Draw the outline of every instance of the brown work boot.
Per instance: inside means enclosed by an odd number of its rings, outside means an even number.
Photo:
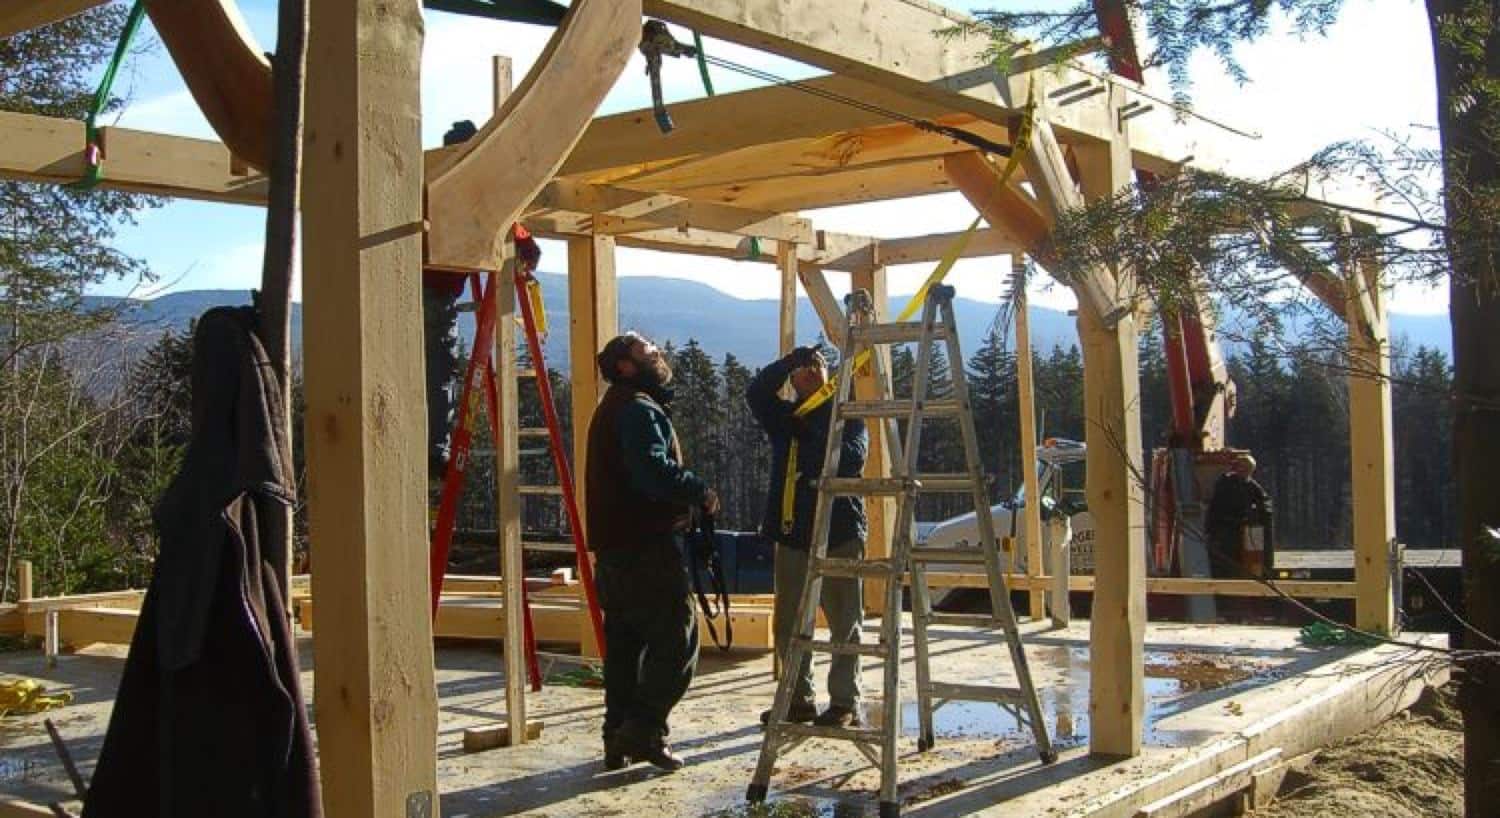
[[[792,702],[788,712],[787,719],[788,723],[812,723],[818,716],[816,704],[812,701]],[[768,724],[774,712],[774,708],[762,712],[760,719],[762,725]]]
[[[861,726],[863,721],[858,708],[850,708],[838,705],[830,705],[824,712],[816,716],[812,723],[819,726],[846,728],[853,728]]]

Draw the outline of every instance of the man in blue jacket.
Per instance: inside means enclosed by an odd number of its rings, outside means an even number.
[[[806,579],[819,480],[823,470],[825,449],[831,425],[833,401],[828,400],[810,409],[804,405],[829,379],[826,363],[814,347],[801,347],[761,370],[748,386],[746,400],[755,418],[770,438],[773,452],[770,483],[761,531],[777,543],[775,558],[774,634],[777,654],[785,659]],[[833,657],[828,677],[830,705],[821,715],[816,709],[810,655],[805,655],[800,667],[785,670],[795,674],[794,698],[787,717],[792,721],[830,726],[858,726],[861,722],[858,656],[840,654]],[[851,578],[825,578],[820,601],[834,642],[859,643],[863,609],[861,582]],[[860,559],[864,554],[867,525],[862,498],[841,496],[834,501],[828,543],[829,557]],[[868,433],[862,420],[847,420],[840,443],[839,477],[860,477],[868,452]],[[778,393],[789,380],[797,401],[786,401]],[[769,717],[769,710],[761,716],[763,724]]]
[[[686,469],[669,415],[671,370],[662,351],[645,338],[631,332],[611,340],[596,357],[601,374],[611,384],[594,412],[589,429],[586,486],[588,544],[597,553],[596,584],[605,616],[605,766],[619,770],[631,760],[648,762],[671,772],[684,764],[666,745],[668,715],[689,688],[698,657],[698,631],[682,554],[682,540],[695,505],[710,515],[717,512],[719,499],[700,477]]]

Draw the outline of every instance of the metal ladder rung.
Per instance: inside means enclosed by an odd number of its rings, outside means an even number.
[[[902,322],[858,325],[851,327],[851,334],[855,343],[875,344],[914,343],[922,340],[923,326],[921,321]],[[939,323],[932,325],[931,339],[935,341],[947,340],[948,335],[946,325]]]
[[[537,370],[533,368],[520,368],[516,370],[516,377],[521,378],[530,377],[534,378],[537,374]]]
[[[847,558],[824,558],[814,560],[813,570],[824,576],[859,578],[889,579],[897,573],[890,562],[881,560],[866,560]]]
[[[522,545],[523,550],[542,552],[565,553],[571,554],[576,552],[576,546],[570,542],[523,542]]]
[[[550,433],[549,429],[545,427],[523,427],[518,430],[518,437],[548,437]]]
[[[933,562],[982,565],[986,563],[984,550],[979,549],[943,547],[913,547],[910,553],[910,558],[914,563],[923,562]]]
[[[915,478],[920,485],[920,491],[927,493],[967,493],[972,491],[976,482],[970,475],[964,474],[918,474]]]
[[[559,496],[563,494],[562,486],[552,485],[523,485],[518,487],[518,493],[522,495],[528,495]]]
[[[882,659],[886,657],[889,651],[883,643],[838,643],[826,640],[819,640],[803,637],[794,637],[793,642],[806,649],[812,651],[840,655],[856,655]]]
[[[907,478],[891,477],[889,478],[823,478],[821,482],[823,488],[834,495],[856,496],[879,495],[901,495],[917,489],[915,482]]]
[[[928,685],[928,690],[934,698],[946,700],[977,701],[1010,704],[1020,704],[1025,702],[1024,692],[1018,688],[982,685],[933,682]]]
[[[914,401],[907,399],[889,400],[849,401],[841,405],[842,416],[866,418],[905,417],[914,409]],[[925,416],[952,416],[959,414],[960,408],[957,400],[940,398],[923,401],[917,409]]]
[[[882,739],[882,731],[877,728],[848,728],[792,723],[777,723],[773,729],[780,734],[803,738],[819,738],[849,741],[860,743],[879,743]]]

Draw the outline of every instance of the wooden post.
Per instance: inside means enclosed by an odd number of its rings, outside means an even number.
[[[321,604],[314,646],[318,679],[315,688],[321,778],[327,814],[353,818],[396,818],[437,814],[436,757],[437,712],[427,558],[426,467],[420,284],[422,264],[422,161],[419,95],[423,24],[418,0],[331,0],[312,4],[308,61],[305,198],[306,432],[311,533],[316,555],[311,590]]]
[[[587,435],[593,412],[607,385],[599,374],[595,358],[602,346],[618,334],[617,286],[615,264],[615,240],[612,236],[594,236],[568,240],[571,368],[572,375],[573,463],[576,502],[586,517]],[[601,653],[586,614],[581,619],[581,655],[596,658]]]
[[[893,537],[896,513],[894,497],[866,497],[868,528],[866,555],[869,559],[888,558]],[[887,277],[884,266],[850,274],[852,290],[865,289],[870,292],[878,320],[889,320]],[[889,477],[891,473],[891,451],[880,422],[867,423],[870,441],[864,477]],[[872,372],[856,376],[854,387],[858,400],[874,400],[882,394],[890,394],[891,384],[877,385]],[[867,579],[864,586],[864,600],[866,611],[884,616],[884,581]],[[891,358],[888,347],[877,347],[877,354],[881,355],[883,368],[889,378],[891,371]]]
[[[34,592],[33,564],[28,560],[20,560],[17,565],[18,583],[17,601],[26,601],[33,598]]]
[[[1013,307],[1015,311],[1016,359],[1020,436],[1020,458],[1026,502],[1023,509],[1027,554],[1027,575],[1033,577],[1041,576],[1045,567],[1041,530],[1041,494],[1038,477],[1036,417],[1027,303],[1025,289],[1025,262],[1023,254],[1012,254],[1012,278],[1015,288]],[[1037,588],[1028,593],[1030,618],[1036,622],[1046,615],[1045,593]]]
[[[511,57],[500,55],[492,55],[492,114],[497,114],[505,101],[510,95],[513,89],[513,69]]]
[[[780,354],[784,356],[791,352],[796,345],[796,332],[797,286],[799,267],[796,243],[781,240],[777,245],[777,264],[780,275]]]
[[[1144,636],[1146,615],[1145,525],[1139,387],[1138,341],[1132,311],[1115,309],[1119,321],[1109,326],[1100,307],[1128,303],[1131,270],[1094,270],[1092,292],[1079,291],[1078,326],[1085,364],[1086,492],[1095,527],[1095,591],[1091,616],[1090,750],[1100,756],[1136,756],[1141,750],[1146,702],[1144,690]],[[1084,194],[1090,201],[1112,195],[1134,181],[1129,143],[1117,113],[1124,91],[1114,89],[1110,109],[1115,131],[1111,142],[1076,151]],[[1063,178],[1068,175],[1057,151],[1050,163]]]
[[[504,613],[504,652],[507,722],[511,725],[524,725],[526,721],[526,689],[528,684],[524,635],[524,569],[521,532],[522,500],[519,490],[519,427],[516,352],[516,292],[513,261],[508,261],[497,277],[495,292],[494,366],[499,400],[500,436],[495,442],[498,531]],[[525,743],[527,730],[514,729],[507,732],[511,745]],[[537,377],[546,377],[545,373],[538,371]]]
[[[1378,268],[1366,258],[1346,266],[1349,369],[1348,375],[1356,593],[1355,618],[1357,628],[1380,634],[1393,634],[1397,626],[1392,550],[1396,535],[1395,522],[1391,372],[1388,324],[1383,292],[1378,284]]]
[[[591,236],[568,240],[568,257],[573,434],[575,494],[581,510],[585,507],[587,431],[594,410],[607,385],[599,374],[595,359],[602,346],[618,334],[617,286],[615,264],[615,238],[608,236]]]

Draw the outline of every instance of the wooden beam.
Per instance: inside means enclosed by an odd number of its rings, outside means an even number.
[[[1357,586],[1356,627],[1379,634],[1392,634],[1397,630],[1393,549],[1396,543],[1391,365],[1388,319],[1375,261],[1357,258],[1345,266],[1349,367],[1348,380],[1355,582]]]
[[[607,229],[611,233],[624,233],[661,227],[696,228],[796,242],[809,242],[813,238],[811,223],[806,219],[770,212],[748,210],[714,202],[690,200],[669,193],[653,193],[603,185],[593,185],[567,180],[556,180],[547,184],[532,203],[532,207],[556,209],[613,217],[616,222]],[[596,231],[601,221],[595,218]]]
[[[433,228],[428,241],[429,266],[468,270],[498,269],[506,230],[557,172],[636,49],[639,38],[641,9],[639,0],[577,0],[522,84],[480,133],[431,169],[428,186],[429,219]]]
[[[604,345],[618,334],[618,294],[615,263],[615,238],[604,236],[569,239],[568,245],[568,271],[573,430],[573,473],[575,477],[575,495],[580,508],[585,508],[587,433],[594,410],[607,387],[598,369],[595,358]]]
[[[3,7],[0,7],[0,39],[6,38],[14,34],[54,23],[82,13],[96,6],[103,4],[107,0],[7,0]]]
[[[1012,303],[1015,319],[1015,343],[1019,421],[1019,440],[1020,458],[1026,502],[1023,508],[1027,555],[1027,576],[1036,577],[1046,572],[1042,542],[1041,509],[1041,495],[1038,477],[1036,417],[1027,301],[1024,283],[1026,274],[1024,257],[1018,254],[1011,257],[1010,283],[1015,288]],[[1040,589],[1029,592],[1029,615],[1033,621],[1040,621],[1046,614],[1045,594]]]
[[[791,352],[796,346],[796,326],[797,286],[799,265],[797,257],[797,247],[795,243],[783,241],[777,243],[777,265],[780,278],[779,343],[780,354],[784,356]]]
[[[1026,254],[1035,258],[1045,266],[1055,266],[1056,256],[1051,245],[1051,220],[1036,200],[1013,184],[1001,184],[1002,172],[980,154],[972,152],[944,158],[944,172],[955,186],[995,230],[1001,230],[1014,237]]]
[[[1085,190],[1090,200],[1113,194],[1120,186],[1098,189],[1106,183],[1095,180],[1132,182],[1128,143],[1123,133],[1088,155],[1102,157],[1100,161],[1084,166],[1084,191],[1072,178],[1064,155],[1050,125],[1044,120],[1038,120],[1033,127],[1031,149],[1022,154],[1021,164],[1025,169],[1050,228],[1062,214],[1085,206]],[[1101,268],[1080,271],[1070,283],[1080,301],[1109,324],[1126,299],[1113,271]]]
[[[34,586],[33,565],[30,560],[20,560],[17,564],[17,592],[16,599],[20,602],[29,601],[34,595]]]
[[[891,120],[877,112],[829,102],[825,97],[787,85],[776,85],[671,104],[671,112],[676,128],[669,138],[662,137],[651,109],[640,109],[594,119],[558,174],[564,176],[586,176],[624,167],[670,166],[673,160],[722,153],[759,145],[823,137],[845,131],[891,124]],[[915,116],[937,118],[952,112],[948,107],[929,105],[881,87],[836,74],[807,79],[798,84],[811,90],[859,100],[874,106],[903,111]]]
[[[880,239],[879,254],[881,262],[888,266],[902,264],[938,262],[963,234],[959,231],[893,239]],[[974,258],[1003,255],[1016,255],[1024,252],[1024,242],[1004,226],[978,229],[969,241],[962,258]]]
[[[830,344],[840,344],[845,334],[845,315],[837,299],[833,294],[822,269],[808,264],[801,264],[799,268],[799,277],[823,328],[823,335]]]
[[[872,496],[865,499],[868,522],[866,557],[873,560],[889,557],[896,524],[896,499],[889,496]],[[884,422],[867,423],[870,442],[863,476],[871,478],[890,477],[894,451],[899,450],[899,443],[888,440]],[[851,273],[851,288],[869,290],[878,320],[890,320],[887,275],[883,267]],[[881,385],[875,381],[875,367],[870,367],[865,374],[855,375],[854,392],[859,400],[873,400],[892,395],[890,347],[877,347],[875,354],[879,356],[886,383]],[[864,583],[864,600],[866,611],[885,616],[885,581],[868,579]]]
[[[221,140],[237,158],[257,169],[267,170],[270,160],[273,104],[271,66],[262,48],[255,41],[234,0],[148,0],[147,9],[156,32],[165,45],[196,103]]]
[[[1146,580],[1145,589],[1152,594],[1183,596],[1209,594],[1238,597],[1272,598],[1284,595],[1299,599],[1356,599],[1356,583],[1347,581],[1276,580],[1275,590],[1260,581],[1241,579],[1209,579],[1170,577],[1151,577]],[[989,587],[987,575],[980,573],[929,571],[928,582],[933,587],[985,589]],[[1058,577],[1047,575],[1033,576],[1009,573],[1004,576],[1007,587],[1013,591],[1048,591],[1057,584]],[[1067,577],[1067,586],[1071,592],[1094,592],[1098,584],[1097,576],[1074,575]],[[909,575],[904,581],[910,583]]]
[[[268,186],[263,176],[238,171],[229,151],[219,142],[112,127],[101,128],[101,138],[106,150],[102,188],[122,191],[226,203],[264,205]],[[0,178],[20,181],[65,184],[77,181],[85,176],[84,126],[81,121],[10,112],[0,112]]]
[[[527,721],[524,730],[520,731],[520,739],[513,741],[509,724],[505,724],[463,729],[462,747],[466,753],[480,752],[504,746],[511,746],[539,739],[543,731],[543,723],[538,721]]]
[[[1144,686],[1144,636],[1146,613],[1145,525],[1140,411],[1138,345],[1133,315],[1127,311],[1111,324],[1106,305],[1085,297],[1086,290],[1079,289],[1078,329],[1085,363],[1084,387],[1087,454],[1086,493],[1095,528],[1095,574],[1103,584],[1096,590],[1090,626],[1091,681],[1090,685],[1091,753],[1104,756],[1132,756],[1140,754],[1146,705]],[[1120,133],[1107,161],[1088,168],[1084,187],[1094,195],[1108,195],[1134,182],[1128,160],[1128,144]],[[1093,271],[1099,281],[1109,277],[1108,271]]]
[[[778,212],[790,212],[940,193],[953,189],[943,170],[943,161],[940,157],[903,161],[890,165],[864,166],[849,170],[829,171],[753,182],[681,187],[672,191],[689,198],[716,201],[748,209]]]
[[[314,648],[318,679],[315,691],[323,800],[351,818],[393,818],[437,812],[436,751],[437,708],[426,553],[413,545],[427,541],[426,420],[421,335],[422,177],[419,92],[423,26],[419,0],[339,0],[312,4],[309,30],[304,241],[305,297],[306,437],[311,530],[319,555],[311,592],[324,603]]]
[[[494,312],[496,331],[494,336],[493,363],[498,398],[499,434],[495,444],[496,502],[498,544],[505,603],[505,649],[504,653],[506,716],[510,723],[526,724],[526,692],[529,683],[524,642],[524,562],[521,525],[523,499],[520,492],[519,445],[519,393],[517,379],[517,289],[514,277],[516,263],[512,260],[505,264],[496,279]],[[516,744],[525,743],[526,731],[515,731],[508,736]],[[537,377],[547,377],[546,373],[538,370]]]

